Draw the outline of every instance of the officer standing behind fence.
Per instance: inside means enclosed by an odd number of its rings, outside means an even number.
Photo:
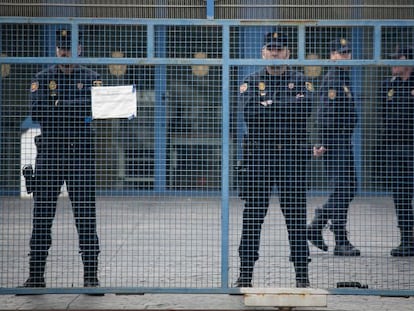
[[[32,119],[40,124],[42,134],[35,138],[37,152],[33,190],[34,203],[32,235],[30,241],[29,265],[30,273],[23,287],[46,287],[44,276],[46,261],[52,240],[51,230],[56,211],[56,204],[63,184],[65,181],[72,206],[75,222],[79,238],[79,248],[84,267],[84,287],[94,287],[99,286],[97,273],[98,265],[99,243],[96,224],[95,189],[95,156],[93,131],[90,123],[91,111],[91,86],[101,86],[101,81],[97,73],[82,66],[67,64],[59,64],[50,67],[38,73],[31,85]],[[58,30],[56,36],[56,57],[71,57],[71,30]],[[80,54],[80,44],[77,53]]]
[[[240,98],[244,111],[244,120],[247,127],[247,133],[243,149],[243,170],[245,179],[240,193],[245,202],[242,227],[241,239],[239,247],[240,267],[240,274],[235,287],[251,287],[254,265],[259,258],[260,236],[263,222],[268,210],[272,189],[277,186],[281,209],[286,222],[290,247],[290,259],[294,264],[297,287],[310,287],[308,274],[309,252],[306,236],[306,161],[311,148],[307,146],[306,123],[311,111],[308,93],[313,90],[312,84],[305,81],[302,74],[284,65],[271,65],[248,76],[240,87]],[[274,59],[282,60],[290,58],[290,52],[288,38],[286,34],[277,31],[266,34],[262,51],[262,59]]]
[[[314,147],[314,156],[318,157],[324,155],[331,191],[327,200],[322,207],[315,210],[315,215],[308,228],[308,237],[310,242],[323,251],[327,251],[328,247],[324,241],[322,231],[331,219],[331,228],[335,237],[334,256],[360,256],[360,251],[350,243],[346,229],[349,206],[355,195],[356,189],[356,180],[352,140],[353,131],[357,121],[354,99],[351,90],[350,70],[346,67],[337,67],[330,69],[324,77],[319,90],[320,94],[319,99],[317,117],[317,125],[321,144]],[[351,43],[345,38],[334,40],[330,45],[330,60],[351,60]]]
[[[412,203],[414,192],[414,72],[414,67],[412,66],[396,66],[392,67],[392,77],[385,82],[381,96],[383,107],[384,131],[384,141],[386,148],[386,160],[385,164],[388,166],[388,180],[390,180],[393,199],[396,212],[398,227],[400,231],[400,245],[391,250],[391,255],[397,257],[410,256],[414,256],[414,215]],[[392,57],[399,60],[414,60],[414,48],[410,46],[398,46]]]

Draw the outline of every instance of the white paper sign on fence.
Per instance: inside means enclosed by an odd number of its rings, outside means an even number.
[[[92,87],[92,115],[93,119],[125,118],[131,119],[137,116],[137,93],[134,85],[127,85],[125,86],[114,86],[96,87]]]

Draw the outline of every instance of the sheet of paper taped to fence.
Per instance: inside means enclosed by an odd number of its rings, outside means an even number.
[[[137,93],[134,85],[126,85],[124,86],[110,86],[92,87],[92,115],[93,119],[125,118],[134,118],[137,114]]]

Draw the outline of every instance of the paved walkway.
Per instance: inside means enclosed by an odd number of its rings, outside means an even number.
[[[267,307],[266,308],[250,307],[245,307],[243,296],[239,295],[203,294],[155,294],[133,295],[121,295],[107,294],[103,297],[99,297],[83,295],[50,295],[30,296],[18,296],[6,295],[0,296],[0,310],[75,310],[169,310],[275,310],[275,308]],[[409,311],[414,310],[414,297],[407,298],[397,297],[357,296],[328,295],[328,303],[327,307],[310,307],[296,308],[293,310],[322,311]]]
[[[215,198],[186,198],[182,197],[164,198],[135,197],[128,199],[117,200],[104,198],[99,200],[99,232],[101,243],[100,268],[99,277],[103,287],[119,289],[132,288],[189,288],[216,288],[220,287],[221,227],[220,200]],[[312,262],[310,266],[311,285],[322,289],[336,289],[338,282],[359,282],[372,291],[378,290],[385,294],[414,289],[414,258],[392,258],[388,251],[398,243],[399,238],[395,220],[395,213],[390,199],[378,197],[366,198],[360,197],[355,200],[350,211],[350,235],[353,243],[361,249],[362,256],[357,258],[338,258],[332,254],[333,244],[332,235],[327,229],[325,237],[330,249],[326,254],[311,246]],[[275,307],[246,307],[242,295],[214,294],[190,294],[150,293],[142,295],[120,295],[109,293],[102,297],[68,293],[64,294],[49,292],[45,295],[31,296],[15,296],[4,290],[0,298],[0,310],[240,310],[275,310]],[[0,224],[2,230],[0,252],[0,289],[12,290],[23,283],[28,274],[27,255],[31,224],[31,200],[21,200],[10,198],[2,201]],[[262,239],[261,256],[255,268],[254,286],[266,288],[291,287],[294,281],[292,266],[288,259],[287,233],[277,200],[275,198],[266,218]],[[67,200],[61,200],[54,226],[54,239],[48,260],[46,280],[48,289],[70,288],[82,286],[81,267],[71,209]],[[357,311],[414,310],[414,298],[369,296],[355,295],[327,295],[327,307],[301,308],[295,310]],[[240,234],[241,204],[237,199],[231,201],[229,239],[229,282],[236,280],[238,268],[237,248]],[[309,198],[309,215],[313,215],[311,210],[322,203],[322,198]]]

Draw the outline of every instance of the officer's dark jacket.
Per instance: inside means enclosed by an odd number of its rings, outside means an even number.
[[[384,140],[388,146],[395,150],[398,149],[397,146],[406,146],[414,149],[414,73],[412,73],[409,79],[405,81],[398,77],[394,77],[384,82],[381,92],[382,105],[383,127]]]
[[[240,87],[240,99],[244,109],[244,118],[248,131],[248,139],[258,144],[265,144],[271,146],[293,146],[296,148],[300,145],[305,146],[307,142],[307,133],[306,126],[311,108],[309,92],[314,90],[312,83],[306,83],[302,74],[288,69],[283,75],[269,75],[265,68],[248,76]]]
[[[319,89],[319,100],[317,114],[317,126],[319,134],[320,143],[327,147],[331,147],[336,144],[351,141],[351,137],[357,121],[354,99],[351,91],[349,71],[337,67],[329,70],[324,77]]]
[[[31,95],[32,117],[34,121],[40,124],[43,138],[53,138],[58,141],[62,141],[62,137],[65,141],[76,141],[90,136],[91,132],[90,117],[91,119],[91,86],[101,86],[101,83],[98,74],[91,70],[82,66],[76,66],[71,74],[64,74],[56,64],[37,74],[31,85]]]

